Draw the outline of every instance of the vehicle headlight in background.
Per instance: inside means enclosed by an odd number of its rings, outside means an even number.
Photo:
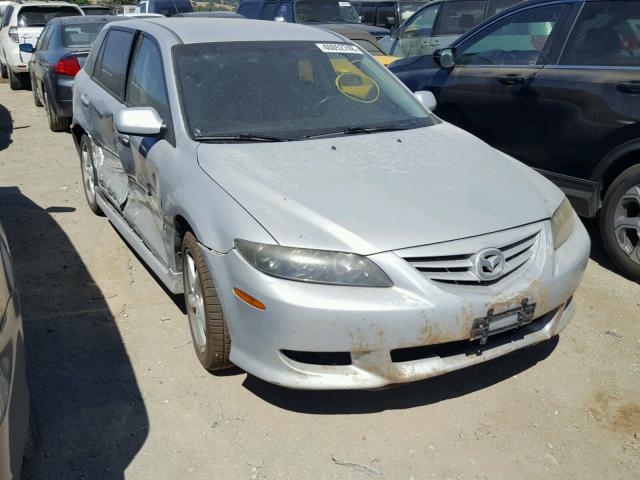
[[[374,262],[363,256],[351,253],[287,247],[257,243],[236,239],[235,244],[236,249],[248,263],[265,274],[290,280],[313,283],[350,286],[373,287],[391,287],[393,284],[389,278]]]
[[[554,250],[558,249],[561,245],[565,243],[572,233],[574,229],[576,220],[576,215],[566,196],[551,218],[551,223],[553,240]]]

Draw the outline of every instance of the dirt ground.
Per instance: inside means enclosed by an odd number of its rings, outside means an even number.
[[[640,286],[615,274],[593,235],[593,253],[583,283],[576,296],[578,308],[573,322],[560,338],[496,361],[428,381],[380,391],[344,392],[294,392],[264,383],[237,370],[214,376],[202,370],[193,352],[182,300],[167,293],[126,245],[106,219],[94,216],[86,205],[81,186],[79,164],[69,133],[53,133],[47,128],[44,110],[34,107],[30,91],[11,92],[6,84],[0,84],[0,216],[10,240],[21,295],[33,401],[43,440],[39,458],[24,469],[26,479],[256,479],[299,478],[472,479],[530,478],[633,479],[640,478]]]

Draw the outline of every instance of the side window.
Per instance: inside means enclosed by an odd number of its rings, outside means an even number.
[[[376,21],[375,25],[381,27],[385,27],[387,28],[391,26],[395,23],[395,9],[393,5],[383,5],[378,8],[376,15]],[[394,19],[390,21],[389,19]]]
[[[51,35],[54,28],[50,23],[45,28],[41,34],[36,44],[35,51],[47,51],[49,43],[49,38]]]
[[[282,18],[286,21],[289,22],[293,21],[292,17],[291,6],[289,3],[280,3],[278,7],[277,12],[274,18]]]
[[[133,107],[141,107],[146,106],[155,108],[158,113],[165,123],[170,123],[170,111],[161,54],[158,48],[151,40],[141,35],[134,53],[127,84],[127,103]]]
[[[609,66],[629,66],[640,67],[640,6],[637,1],[601,1],[586,3],[583,8],[566,45],[559,64],[570,65]]]
[[[375,6],[369,5],[363,5],[361,10],[360,15],[362,18],[362,23],[372,25],[374,25],[375,21]]]
[[[456,58],[456,63],[462,65],[536,65],[539,61],[542,53],[549,39],[563,12],[563,5],[556,4],[547,6],[532,8],[513,14],[491,25],[472,37],[457,49]]]
[[[95,78],[108,90],[115,96],[121,99],[124,95],[124,91],[129,55],[134,35],[133,32],[113,29],[109,33],[103,45],[101,58],[97,70],[94,74]]]
[[[266,20],[273,20],[275,13],[276,3],[274,2],[269,2],[264,5],[261,17],[261,19]]]
[[[497,14],[521,1],[522,0],[489,0],[489,5],[487,11],[487,18]]]
[[[83,68],[88,75],[93,76],[95,63],[97,58],[101,56],[101,48],[104,42],[105,32],[101,32],[96,39],[89,54],[83,67]]]
[[[242,15],[249,19],[254,19],[258,18],[259,14],[258,9],[259,4],[251,2],[242,2],[238,8],[236,12]]]
[[[433,26],[439,10],[440,5],[438,4],[424,9],[407,24],[402,34],[402,38],[430,37],[433,33]]]
[[[462,1],[444,2],[436,30],[436,35],[460,35],[466,32],[482,21],[485,17],[485,10],[486,0],[466,0]]]
[[[14,7],[10,5],[7,8],[4,15],[3,20],[2,26],[3,28],[8,26],[10,22],[13,13]]]

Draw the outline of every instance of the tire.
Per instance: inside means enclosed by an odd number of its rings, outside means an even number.
[[[23,452],[23,456],[25,463],[33,462],[37,456],[40,444],[40,436],[38,424],[33,408],[31,408],[29,419],[28,429]]]
[[[7,66],[1,63],[0,64],[0,75],[2,79],[7,79],[8,77],[8,71]]]
[[[187,310],[194,349],[200,362],[207,371],[214,371],[229,367],[230,337],[219,297],[212,277],[196,239],[192,233],[188,232],[184,237],[182,246],[183,274],[185,302]]]
[[[635,281],[640,282],[640,165],[635,165],[622,172],[612,183],[606,193],[600,215],[600,232],[604,247],[615,266],[619,268],[624,275]]]
[[[49,102],[49,98],[45,88],[43,91],[44,103],[44,108],[45,108],[50,129],[54,132],[61,132],[68,131],[70,126],[70,118],[58,116],[57,114]]]
[[[81,139],[80,146],[80,160],[81,172],[86,200],[89,207],[97,216],[104,216],[104,214],[97,203],[96,198],[97,192],[96,187],[98,183],[97,180],[97,176],[93,159],[93,152],[92,143],[88,135],[84,134]]]
[[[33,78],[31,78],[32,92],[33,96],[34,104],[37,107],[42,107],[43,105],[39,99],[38,97],[36,85],[38,85],[33,80]]]
[[[22,90],[24,87],[22,74],[18,73],[14,73],[8,66],[7,68],[9,81],[11,90]]]

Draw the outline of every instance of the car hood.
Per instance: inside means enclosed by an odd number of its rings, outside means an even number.
[[[282,245],[354,252],[364,255],[463,238],[498,231],[549,218],[564,196],[559,189],[531,169],[501,153],[469,134],[449,124],[442,123],[435,126],[405,131],[347,136],[281,143],[201,144],[198,149],[198,160],[201,167],[211,178],[231,195]]]

